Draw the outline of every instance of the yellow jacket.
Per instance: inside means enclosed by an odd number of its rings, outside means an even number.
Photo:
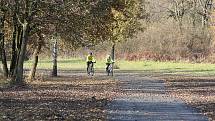
[[[95,62],[95,58],[91,55],[88,55],[87,58],[87,62],[91,62],[89,61]]]
[[[107,56],[106,63],[109,64],[113,63],[113,61],[111,57],[109,56],[108,58]]]

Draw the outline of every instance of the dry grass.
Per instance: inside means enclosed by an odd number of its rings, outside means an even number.
[[[173,96],[181,99],[187,103],[188,104],[202,111],[202,113],[203,113],[208,116],[210,120],[215,120],[215,78],[209,77],[188,77],[184,78],[180,77],[174,77],[176,78],[167,79],[167,86]]]

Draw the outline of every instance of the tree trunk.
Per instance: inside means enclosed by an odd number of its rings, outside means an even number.
[[[35,49],[33,57],[33,63],[32,68],[29,75],[28,79],[31,80],[35,78],[37,65],[38,65],[38,60],[37,49]]]
[[[179,28],[180,34],[183,34],[183,29],[182,26],[183,28],[182,20],[179,20]]]
[[[22,27],[18,27],[18,31],[16,45],[17,43],[17,49],[19,50],[18,53],[19,53],[19,52],[21,49],[22,38],[23,32]],[[18,54],[18,55],[19,55],[19,54]]]
[[[207,10],[205,9],[203,10],[202,23],[202,27],[204,28],[207,24]]]
[[[42,45],[40,42],[36,48],[35,48],[33,56],[33,63],[32,68],[30,72],[28,79],[29,77],[29,81],[30,80],[34,79],[36,74],[36,70],[38,63],[38,55],[41,49]]]
[[[112,49],[111,56],[113,61],[115,62],[115,42],[112,47]],[[115,65],[113,62],[112,67],[112,76],[113,76]]]
[[[24,71],[23,68],[26,51],[28,38],[28,37],[30,29],[29,26],[29,22],[28,24],[26,20],[25,23],[22,24],[23,29],[22,36],[21,49],[18,56],[18,60],[15,76],[15,80],[13,80],[15,84],[20,85],[21,85],[25,84],[23,78],[24,73],[22,72]]]
[[[8,77],[8,68],[7,63],[6,54],[4,46],[4,36],[2,40],[3,40],[2,43],[1,47],[2,45],[1,50],[1,54],[3,69],[3,73],[6,78]]]
[[[22,27],[17,27],[16,43],[16,59],[14,60],[15,62],[13,63],[15,63],[13,71],[11,77],[12,75],[12,83],[14,83],[16,78],[17,68],[18,63],[19,59],[20,52],[21,48],[21,44],[20,44],[22,40],[22,38],[23,32]]]
[[[112,54],[111,54],[113,62],[115,59],[115,42],[112,47]]]
[[[54,38],[53,52],[52,54],[53,58],[53,67],[52,76],[56,77],[57,75],[57,40],[58,39]]]
[[[1,45],[1,52],[0,55],[1,53],[1,57],[3,68],[3,74],[7,79],[8,75],[8,69],[6,56],[5,47],[5,39],[4,32],[4,28],[5,14],[1,19],[0,23],[1,21],[0,26],[1,24],[0,28],[1,38],[0,37],[1,43],[0,47]]]
[[[20,30],[21,28],[18,24],[18,19],[16,15],[18,15],[15,13],[19,13],[19,7],[18,7],[19,5],[18,0],[15,0],[15,10],[13,16],[13,30],[12,45],[12,56],[10,66],[10,76],[13,77],[14,75],[13,76],[16,67],[17,61],[18,56],[17,58],[18,53],[16,53],[20,50],[17,48],[18,41],[19,41],[21,40],[17,37],[20,35]]]
[[[10,67],[10,76],[13,76],[14,71],[16,64],[17,57],[16,44],[17,32],[18,34],[17,30],[17,26],[15,25],[14,24],[14,29],[12,41],[12,55]]]
[[[207,26],[205,25],[209,25],[208,24],[209,15],[213,5],[213,0],[207,0],[205,1],[199,0],[199,2],[201,5],[203,14],[202,17],[202,27],[204,28]]]

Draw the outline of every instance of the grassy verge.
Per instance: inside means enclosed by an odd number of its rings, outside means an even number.
[[[130,71],[133,70],[142,71],[155,72],[175,74],[182,74],[202,76],[215,76],[215,64],[203,63],[195,63],[175,62],[164,62],[144,61],[129,61],[119,60],[121,61],[116,61],[116,65],[119,66],[120,70],[126,70]],[[58,62],[58,68],[64,70],[85,70],[86,66],[86,62],[82,59],[59,59]],[[40,60],[38,65],[38,69],[52,69],[52,61],[50,60]],[[95,68],[98,70],[104,70],[105,66],[105,61],[99,59],[95,65]],[[32,64],[32,61],[27,61],[25,64],[25,68],[30,68]]]

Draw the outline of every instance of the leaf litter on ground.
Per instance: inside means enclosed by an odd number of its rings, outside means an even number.
[[[105,110],[107,103],[115,97],[116,93],[117,85],[117,81],[110,78],[101,78],[99,77],[91,78],[83,76],[72,76],[68,77],[64,76],[55,78],[46,76],[37,80],[28,83],[28,88],[2,88],[2,91],[0,93],[0,120],[8,121],[15,120],[30,121],[28,120],[55,121],[79,121],[77,120],[85,121],[89,121],[93,120],[98,121],[106,120],[106,115]]]
[[[198,109],[204,114],[209,117],[209,120],[214,121],[215,119],[215,78],[213,77],[181,77],[175,76],[177,77],[165,77],[166,82],[166,86],[171,95],[182,100],[193,107]]]

